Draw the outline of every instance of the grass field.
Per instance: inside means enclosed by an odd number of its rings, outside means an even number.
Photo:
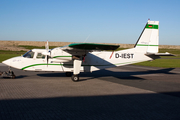
[[[134,64],[136,65],[146,66],[155,67],[170,68],[180,68],[180,59],[155,59],[157,60],[143,62],[139,63]]]
[[[10,51],[0,50],[0,62],[1,62],[7,59],[14,57],[23,55],[23,54],[27,52],[25,51]]]
[[[161,57],[164,59],[157,59],[153,61],[148,61],[134,64],[136,65],[147,66],[157,67],[170,68],[180,68],[180,50],[178,49],[160,49],[159,52],[162,53],[167,52],[177,55],[175,56],[165,56]],[[16,56],[20,56],[27,52],[28,51],[10,51],[0,50],[0,62],[4,61],[5,60]],[[44,47],[30,46],[26,46],[22,45],[18,47],[23,47],[27,49],[34,49],[32,48],[44,49]],[[126,48],[124,48],[120,48],[117,50],[122,50]],[[54,48],[56,46],[51,46],[50,49]],[[172,59],[169,59],[170,58]]]

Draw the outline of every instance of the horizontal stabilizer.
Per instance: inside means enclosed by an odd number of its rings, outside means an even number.
[[[172,54],[171,54],[167,52],[165,53],[148,53],[145,55],[152,56],[150,55],[155,56],[176,56]]]
[[[115,49],[119,48],[120,45],[112,45],[100,44],[86,43],[75,43],[68,45],[69,47],[78,49],[89,50],[117,50]]]

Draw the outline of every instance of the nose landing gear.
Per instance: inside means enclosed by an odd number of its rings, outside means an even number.
[[[9,71],[1,72],[0,70],[0,76],[2,76],[4,78],[8,78],[15,79],[16,77],[13,71],[9,68]]]

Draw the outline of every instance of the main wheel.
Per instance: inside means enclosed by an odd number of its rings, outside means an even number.
[[[13,71],[9,71],[9,73],[12,79],[15,79],[16,77]]]
[[[69,77],[71,77],[72,73],[73,72],[66,72],[66,76]]]
[[[79,81],[79,75],[72,75],[71,79],[75,82]]]

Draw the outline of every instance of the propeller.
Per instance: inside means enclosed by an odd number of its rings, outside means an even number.
[[[49,49],[48,39],[46,45],[45,43],[45,47],[48,53]]]
[[[51,53],[49,50],[49,48],[48,39],[47,42],[45,45],[46,51],[41,54],[48,56],[46,57],[47,59],[47,65],[48,67],[48,63]]]
[[[47,57],[47,68],[48,66],[49,56],[47,55],[46,59]]]

